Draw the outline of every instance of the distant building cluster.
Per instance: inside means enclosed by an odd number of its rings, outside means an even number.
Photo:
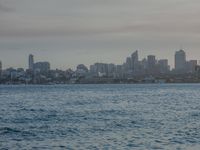
[[[38,62],[34,63],[34,57],[31,53],[29,56],[29,71],[33,72],[34,73],[38,72],[39,73],[48,73],[50,69],[50,63],[48,62]]]
[[[23,68],[13,69],[15,68],[2,69],[2,63],[0,60],[0,82],[4,84],[16,84],[20,83],[29,84],[39,84],[74,83],[129,83],[164,82],[183,82],[192,81],[196,82],[200,81],[196,75],[200,72],[200,68],[197,60],[191,60],[187,61],[186,54],[183,50],[175,51],[175,68],[171,70],[167,59],[163,59],[157,60],[155,55],[149,55],[145,58],[139,61],[138,51],[133,52],[131,56],[127,57],[124,63],[120,65],[116,65],[112,63],[109,64],[105,63],[95,63],[88,68],[83,64],[78,65],[75,70],[70,69],[64,70],[66,71],[56,69],[56,70],[50,69],[50,62],[34,62],[34,56],[30,53],[28,60],[28,69],[24,70]]]
[[[176,52],[175,55],[175,69],[174,71],[178,73],[194,73],[195,71],[196,66],[198,65],[198,61],[196,60],[191,60],[187,61],[186,58],[186,53],[182,50],[180,50]]]
[[[138,55],[138,51],[136,51],[129,57],[127,57],[125,62],[121,65],[109,64],[99,63],[95,63],[95,64],[90,66],[90,71],[93,76],[106,76],[113,77],[126,78],[130,78],[134,76],[145,75],[149,75],[162,74],[169,73],[170,69],[170,67],[168,64],[168,59],[156,60],[156,58],[154,55],[150,55],[140,61]]]

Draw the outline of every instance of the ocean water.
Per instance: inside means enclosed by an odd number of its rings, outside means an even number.
[[[85,149],[92,149],[96,150],[100,149],[107,150],[111,149],[116,150],[147,150],[155,149],[174,150],[200,150],[200,84],[150,84],[128,85],[107,85],[21,85],[9,86],[0,85],[0,149],[14,149],[18,150],[33,149],[39,150],[64,149],[74,150]]]

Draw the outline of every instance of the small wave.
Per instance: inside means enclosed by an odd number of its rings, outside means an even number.
[[[2,127],[1,129],[0,127],[0,134],[3,135],[17,135],[23,137],[35,136],[35,134],[31,132],[27,131],[20,130],[15,128],[6,127]]]
[[[13,128],[7,127],[3,127],[1,128],[0,129],[0,133],[3,134],[17,133],[21,132],[21,131]]]
[[[192,112],[191,115],[191,117],[199,117],[200,116],[200,112]]]
[[[80,132],[76,129],[74,128],[70,128],[66,130],[69,135],[69,133],[72,134],[78,134]]]

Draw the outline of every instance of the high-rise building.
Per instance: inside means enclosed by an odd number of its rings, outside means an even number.
[[[168,64],[168,60],[166,59],[162,59],[158,61],[158,65],[159,67],[160,73],[167,73],[170,69],[170,68]]]
[[[191,60],[187,62],[187,72],[194,73],[195,71],[195,69],[198,63],[197,64],[197,60]]]
[[[131,69],[132,67],[132,61],[131,57],[127,57],[126,62],[126,71],[133,70]]]
[[[141,63],[143,70],[146,70],[148,68],[147,59],[145,58],[143,59],[142,59]]]
[[[113,77],[113,76],[115,72],[116,68],[115,64],[111,64],[113,63],[109,64],[108,65],[108,76]]]
[[[90,66],[90,73],[94,74],[92,75],[96,74],[96,75],[100,74],[105,76],[108,75],[108,64],[102,63],[95,63],[95,64]]]
[[[131,65],[132,63],[131,67],[132,65],[132,70],[135,72],[139,71],[138,70],[138,64],[139,60],[138,55],[138,51],[136,50],[133,54],[132,52],[131,59]]]
[[[147,60],[148,68],[151,69],[155,68],[156,62],[156,57],[153,55],[149,55],[148,57],[147,55]]]
[[[29,56],[29,70],[33,71],[34,69],[34,57],[31,53]]]
[[[147,58],[147,71],[149,74],[153,74],[157,73],[157,68],[156,67],[157,61],[155,56],[153,55],[148,55]]]
[[[176,51],[175,56],[175,70],[177,71],[181,71],[182,72],[186,71],[186,55],[184,51],[182,50],[178,50],[180,51]]]

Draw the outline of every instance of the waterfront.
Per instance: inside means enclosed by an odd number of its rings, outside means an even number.
[[[171,149],[169,150],[178,149],[200,149],[200,91],[199,93],[200,84],[141,84],[133,85],[119,84],[121,85],[103,84],[97,85],[92,85],[4,85],[0,85],[0,148],[3,149],[106,149]]]

